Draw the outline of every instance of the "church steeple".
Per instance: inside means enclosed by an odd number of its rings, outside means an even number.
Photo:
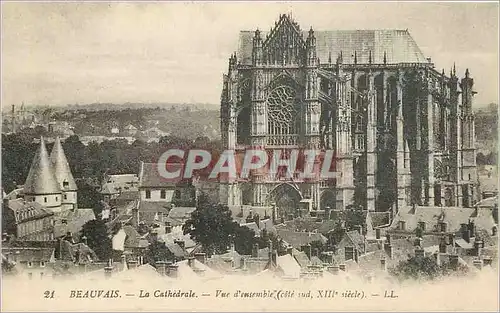
[[[66,157],[59,137],[57,137],[50,155],[50,159],[53,166],[55,175],[58,183],[62,191],[76,191],[77,187],[72,174]]]

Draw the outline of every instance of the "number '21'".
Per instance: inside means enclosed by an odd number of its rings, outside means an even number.
[[[46,290],[44,293],[44,298],[54,298],[54,294],[55,292],[54,290],[50,291],[51,290]]]

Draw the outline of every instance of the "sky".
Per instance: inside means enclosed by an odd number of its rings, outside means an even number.
[[[282,13],[291,13],[303,30],[312,27],[318,30],[341,29],[407,29],[426,56],[432,57],[437,69],[445,68],[447,74],[454,61],[460,77],[468,67],[475,82],[476,104],[498,103],[498,3],[483,3],[319,2],[274,3],[270,2],[240,2],[100,3],[95,2],[51,3],[2,2],[2,104],[53,105],[96,103],[154,102],[177,103],[219,103],[222,84],[222,76],[227,70],[229,55],[237,50],[239,30],[268,30]]]

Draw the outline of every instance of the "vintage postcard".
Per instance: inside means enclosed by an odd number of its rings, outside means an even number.
[[[335,311],[498,311],[498,90],[499,82],[498,45],[499,5],[495,2],[104,2],[1,2],[2,165],[1,169],[2,207],[2,311],[98,311],[103,312],[262,311],[330,312]]]

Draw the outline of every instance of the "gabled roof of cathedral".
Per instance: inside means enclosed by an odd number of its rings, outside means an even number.
[[[384,64],[384,54],[386,59],[386,64],[407,63],[427,63],[428,61],[408,31],[409,30],[333,30],[329,31],[313,31],[316,38],[317,56],[322,64],[327,62],[331,54],[334,63],[338,55],[342,52],[344,64],[353,64],[356,51],[357,64],[368,64],[371,52],[372,64]],[[252,54],[254,31],[240,31],[239,43],[237,56],[242,65],[252,65]],[[307,38],[308,32],[302,30],[303,38]],[[261,36],[265,38],[268,32],[261,32]]]
[[[24,185],[24,193],[27,194],[39,195],[48,194],[55,194],[62,193],[57,182],[54,172],[43,138],[40,138],[40,146],[36,153]]]
[[[61,189],[65,191],[76,191],[77,187],[72,174],[59,137],[57,137],[50,155],[50,159],[52,163],[57,181]],[[68,182],[65,187],[64,182]]]

